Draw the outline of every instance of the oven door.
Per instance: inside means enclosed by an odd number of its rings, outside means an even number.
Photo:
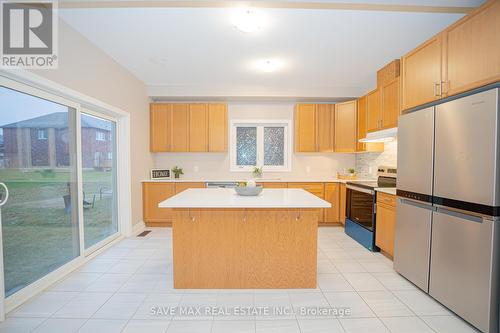
[[[375,200],[375,191],[369,189],[348,185],[346,187],[346,216],[348,219],[373,232],[375,228],[375,214],[374,210]]]

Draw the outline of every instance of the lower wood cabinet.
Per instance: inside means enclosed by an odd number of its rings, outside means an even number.
[[[339,207],[340,223],[344,225],[345,225],[346,211],[346,184],[344,183],[340,183],[339,185],[340,189],[339,198]]]
[[[172,221],[173,213],[172,209],[166,208],[159,208],[158,204],[172,196],[189,188],[205,188],[205,182],[181,182],[177,183],[169,182],[143,182],[143,220],[147,226],[153,227],[158,226],[168,226]]]
[[[203,182],[178,182],[180,183],[175,183],[175,194],[177,194],[187,189],[192,188],[205,188],[206,186],[207,185]]]
[[[325,183],[324,187],[325,191],[324,200],[325,200],[331,203],[332,207],[324,209],[324,223],[336,223],[340,222],[340,183]]]
[[[396,196],[379,192],[377,194],[377,205],[376,228],[376,233],[375,237],[376,245],[384,252],[392,257],[394,253],[395,226],[396,222]]]
[[[206,187],[204,182],[151,182],[143,182],[143,220],[147,226],[169,226],[172,221],[173,213],[172,209],[164,208],[158,208],[158,204],[172,196],[190,188],[202,188]],[[346,190],[345,184],[336,182],[329,183],[317,182],[259,182],[265,188],[301,188],[331,203],[332,207],[325,209],[320,209],[319,223],[345,223],[345,210],[346,202],[345,198]]]
[[[288,183],[288,188],[300,188],[305,190],[317,196],[322,199],[324,199],[325,195],[324,188],[324,183],[316,183],[295,182],[291,183]],[[319,222],[324,222],[324,209],[321,209],[320,215],[319,218]]]
[[[143,182],[143,219],[147,226],[161,226],[170,223],[172,219],[172,209],[162,208],[157,207],[159,203],[167,199],[175,194],[175,183],[157,182]]]
[[[287,188],[288,186],[289,185],[285,182],[259,182],[261,183],[256,183],[263,186],[263,188]]]

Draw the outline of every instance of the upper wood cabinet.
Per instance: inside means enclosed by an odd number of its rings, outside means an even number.
[[[383,86],[394,79],[400,76],[400,59],[395,59],[379,70],[377,72],[377,88]]]
[[[333,152],[335,149],[335,138],[334,134],[335,124],[335,104],[297,104],[295,108],[295,152]]]
[[[316,152],[318,148],[317,145],[317,135],[316,130],[317,126],[316,115],[316,104],[297,104],[295,108],[295,118],[294,116],[295,124],[294,123],[295,131],[295,152]]]
[[[184,152],[189,151],[189,104],[172,104],[171,117],[170,122],[166,126],[170,129],[171,133],[171,147],[169,151],[174,152]]]
[[[397,127],[397,123],[400,112],[400,78],[396,77],[391,80],[387,81],[379,87],[366,95],[366,132],[372,132],[390,128]]]
[[[442,40],[441,35],[437,35],[415,49],[406,55],[402,57],[401,61],[402,67],[402,101],[403,109],[408,109],[426,103],[431,102],[440,98],[441,69],[442,53]]]
[[[223,152],[227,151],[227,134],[228,130],[227,125],[227,104],[208,104],[208,136],[209,152]]]
[[[171,146],[171,129],[166,125],[170,122],[171,112],[171,105],[167,104],[150,104],[150,152],[162,152],[169,151]]]
[[[204,152],[208,151],[208,109],[206,104],[189,104],[189,152]]]
[[[386,83],[380,88],[381,105],[380,120],[380,129],[385,129],[390,128],[397,127],[398,122],[398,118],[400,114],[400,78],[398,77]]]
[[[499,40],[500,28],[500,0],[490,0],[455,23],[401,58],[402,88],[402,110],[408,109],[475,88],[500,80],[500,44]]]
[[[334,136],[335,108],[334,104],[317,104],[316,116],[317,118],[317,152],[334,152]]]
[[[359,140],[365,138],[367,133],[366,129],[366,125],[367,119],[366,120],[367,109],[366,105],[367,97],[363,96],[357,99],[357,133],[356,152],[380,152],[384,151],[384,143],[365,143],[359,142]]]
[[[490,1],[452,25],[443,32],[443,51],[446,56],[445,59],[443,73],[444,77],[443,92],[446,95],[452,95],[500,80],[500,1]]]
[[[175,103],[153,103],[150,107],[150,152],[225,152],[227,149],[227,106],[224,104],[191,103],[193,104]]]
[[[357,142],[357,104],[356,100],[335,104],[335,152],[356,152]]]
[[[379,130],[380,126],[381,111],[380,110],[381,106],[380,99],[380,89],[376,89],[366,94],[366,132],[370,132]]]

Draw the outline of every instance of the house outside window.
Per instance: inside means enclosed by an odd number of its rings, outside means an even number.
[[[46,129],[38,129],[37,132],[37,139],[40,140],[47,140],[48,138],[48,130]]]
[[[106,136],[104,132],[97,131],[96,134],[96,141],[106,141]]]
[[[253,121],[243,120],[233,120],[231,123],[230,146],[230,151],[231,171],[251,171],[255,166],[262,167],[264,171],[271,171],[282,172],[291,170],[291,123],[287,120],[257,120]]]

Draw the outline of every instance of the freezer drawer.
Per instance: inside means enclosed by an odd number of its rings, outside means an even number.
[[[498,332],[498,267],[499,254],[498,241],[499,235],[497,222],[455,212],[438,209],[433,218],[431,267],[430,272],[430,295],[469,322],[484,332]]]
[[[434,107],[433,107],[400,116],[398,127],[398,166],[397,188],[401,190],[414,193],[423,194],[428,196],[432,195],[433,169],[434,125]]]
[[[498,174],[499,160],[498,147],[498,124],[499,120],[498,109],[498,89],[493,89],[436,106],[435,123],[435,149],[434,182],[434,196],[439,198],[450,199],[468,203],[479,204],[491,207],[500,205]],[[474,210],[473,206],[465,210]],[[453,203],[446,203],[447,207]],[[464,208],[457,205],[455,208]]]
[[[397,216],[394,253],[394,269],[417,286],[426,292],[428,292],[430,250],[431,238],[432,211],[433,207],[426,204],[409,200],[408,199],[398,198],[397,205]]]

